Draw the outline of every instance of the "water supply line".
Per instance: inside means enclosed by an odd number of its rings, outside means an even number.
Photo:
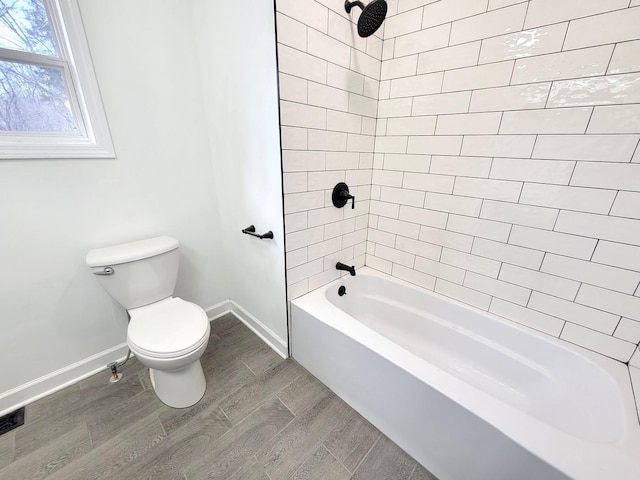
[[[112,362],[107,365],[111,372],[111,376],[109,380],[111,383],[115,383],[121,380],[124,374],[118,372],[118,369],[125,365],[129,359],[131,355],[131,350],[132,349],[128,348],[128,352],[125,358],[122,362]],[[129,313],[127,310],[127,319],[129,324],[131,318]]]

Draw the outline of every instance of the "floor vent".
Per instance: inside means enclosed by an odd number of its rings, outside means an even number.
[[[0,435],[7,433],[16,428],[24,424],[24,418],[25,408],[23,407],[15,411],[0,417]]]

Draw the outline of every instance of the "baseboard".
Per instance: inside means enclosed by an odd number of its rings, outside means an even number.
[[[122,361],[126,356],[128,349],[126,342],[98,353],[92,356],[50,373],[0,394],[0,416],[4,415],[26,405],[104,370],[105,374],[105,382],[108,382],[107,364],[116,361]]]
[[[128,350],[127,343],[123,343],[50,373],[0,394],[0,416],[4,415],[64,388],[74,384],[103,370],[105,371],[105,382],[108,378],[106,365],[111,362],[124,360]],[[287,345],[272,331],[239,305],[229,299],[204,309],[209,319],[213,321],[226,314],[231,313],[242,322],[283,358],[287,358]]]

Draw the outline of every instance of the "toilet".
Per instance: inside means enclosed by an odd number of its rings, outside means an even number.
[[[127,310],[130,318],[127,334],[128,346],[141,363],[149,368],[150,377],[155,393],[162,402],[174,408],[190,407],[201,399],[206,389],[206,381],[200,361],[209,341],[210,325],[206,313],[200,306],[173,296],[179,265],[178,240],[168,236],[162,236],[143,240],[96,249],[87,254],[86,263],[108,293]]]

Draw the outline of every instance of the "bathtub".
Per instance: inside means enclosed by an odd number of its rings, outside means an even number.
[[[291,302],[292,356],[302,365],[441,480],[472,479],[503,480],[580,479],[640,479],[640,428],[626,365],[493,316],[365,267],[354,277],[346,277]],[[346,295],[338,296],[338,287],[345,285]]]

